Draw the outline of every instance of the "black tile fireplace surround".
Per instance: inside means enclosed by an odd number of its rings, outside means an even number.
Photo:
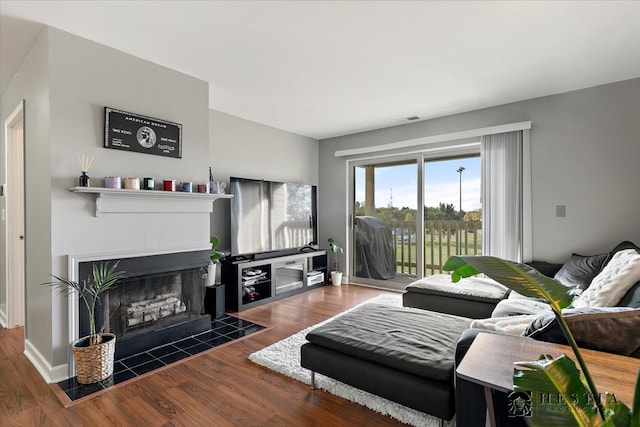
[[[104,330],[115,334],[117,338],[116,358],[123,358],[160,345],[210,330],[211,324],[211,317],[203,312],[205,278],[203,278],[209,262],[209,250],[204,250],[107,260],[111,263],[119,261],[118,270],[125,272],[125,278],[119,280],[113,288],[103,294],[96,310],[96,326],[104,325]],[[79,304],[79,337],[88,335],[88,316],[84,304]],[[79,279],[90,277],[94,261],[79,263]]]
[[[90,384],[79,384],[76,376],[57,383],[57,384],[70,400],[74,402],[116,385],[124,383],[134,378],[138,378],[144,375],[209,350],[243,338],[266,328],[265,327],[226,314],[220,318],[211,321],[210,330],[197,335],[191,336],[153,348],[122,358],[116,358],[114,366],[114,374],[105,380]]]

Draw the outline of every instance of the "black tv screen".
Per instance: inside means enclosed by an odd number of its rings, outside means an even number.
[[[231,255],[235,256],[277,251],[287,251],[317,244],[317,226],[316,187],[308,184],[286,183],[231,177],[230,181],[230,193],[234,196],[231,200]]]

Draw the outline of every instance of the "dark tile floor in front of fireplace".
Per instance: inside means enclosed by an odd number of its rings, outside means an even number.
[[[265,327],[226,314],[222,317],[212,321],[211,330],[139,353],[115,361],[113,375],[105,380],[91,384],[80,384],[75,377],[56,383],[72,401],[76,400],[141,375],[199,353],[243,337],[264,329]]]

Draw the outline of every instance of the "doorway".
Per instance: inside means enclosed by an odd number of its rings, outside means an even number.
[[[419,252],[422,246],[417,240],[421,237],[417,231],[420,221],[418,217],[418,162],[415,158],[393,158],[353,164],[354,184],[354,197],[352,201],[353,221],[352,236],[354,244],[353,269],[351,276],[361,283],[370,284],[384,283],[383,287],[393,287],[402,288],[415,280],[418,276],[416,259],[420,259]]]
[[[443,273],[442,266],[449,257],[456,254],[477,255],[482,253],[482,216],[480,190],[481,172],[481,161],[477,144],[471,149],[455,152],[418,153],[413,155],[380,157],[369,160],[356,160],[351,163],[350,174],[352,189],[350,193],[351,235],[352,247],[350,276],[358,283],[388,289],[402,290],[410,283],[427,275]]]
[[[2,212],[2,218],[5,226],[4,233],[5,238],[4,257],[5,272],[2,278],[3,283],[0,290],[0,320],[4,320],[5,326],[11,328],[24,325],[25,311],[25,240],[24,159],[24,101],[21,101],[4,123],[5,139],[5,157],[3,161],[6,175],[2,187],[2,197],[5,203]]]

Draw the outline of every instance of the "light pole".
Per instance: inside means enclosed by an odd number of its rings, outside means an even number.
[[[456,172],[459,173],[459,218],[460,224],[462,221],[462,172],[466,169],[462,166],[460,166],[457,170]],[[463,232],[461,228],[459,228],[458,246],[459,250],[459,255],[462,255],[462,232]]]

